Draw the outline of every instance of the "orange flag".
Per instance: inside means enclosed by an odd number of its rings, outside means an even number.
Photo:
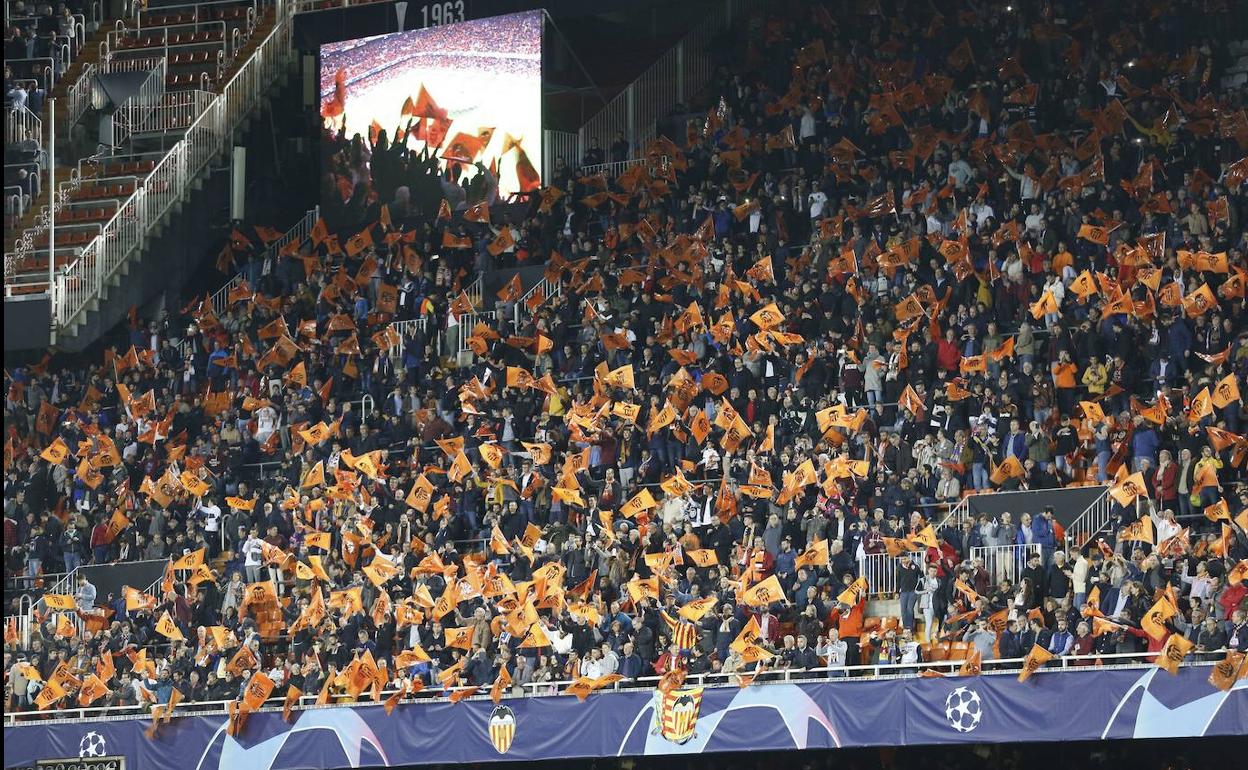
[[[1212,394],[1212,401],[1215,406],[1220,409],[1224,408],[1231,403],[1241,401],[1241,396],[1237,379],[1234,374],[1229,374],[1214,386]]]
[[[1227,574],[1227,581],[1230,585],[1234,586],[1238,585],[1248,578],[1248,559],[1241,559]]]
[[[1160,640],[1169,632],[1165,625],[1166,621],[1177,613],[1175,606],[1167,597],[1161,596],[1140,621],[1141,628],[1155,640]]]
[[[1147,515],[1125,527],[1119,532],[1118,539],[1120,542],[1135,541],[1154,543],[1154,532],[1151,518]]]
[[[1145,480],[1141,472],[1137,472],[1110,487],[1109,493],[1120,505],[1127,506],[1133,504],[1137,497],[1147,496],[1147,489]],[[1150,535],[1147,542],[1153,542]]]
[[[247,684],[243,694],[243,706],[248,710],[253,712],[259,709],[270,696],[275,686],[274,682],[264,673],[256,670]]]
[[[299,688],[289,684],[283,705],[283,720],[290,723],[290,716],[293,708],[297,703],[304,693]]]
[[[512,678],[505,666],[501,667],[498,675],[491,688],[490,695],[492,700],[495,704],[499,703],[506,688],[510,687],[512,683]]]
[[[978,648],[973,647],[971,652],[965,660],[959,670],[959,676],[979,676],[982,670],[982,656]]]
[[[1109,229],[1088,224],[1080,226],[1076,237],[1104,246],[1108,245],[1110,234]]]
[[[1033,646],[1032,650],[1025,656],[1023,669],[1018,676],[1018,682],[1025,682],[1038,670],[1055,657],[1054,654],[1037,644]]]
[[[519,299],[523,292],[523,286],[518,272],[497,294],[501,301],[509,303],[514,302]]]
[[[1184,659],[1195,647],[1195,643],[1176,633],[1169,636],[1156,660],[1157,665],[1172,674],[1177,675],[1179,667]]]
[[[795,567],[798,568],[805,566],[822,567],[828,565],[829,553],[829,547],[827,539],[810,544],[807,548],[795,561]]]
[[[1221,691],[1228,692],[1238,680],[1248,678],[1248,654],[1232,650],[1228,650],[1225,658],[1215,664],[1208,680],[1210,684]]]
[[[159,620],[155,627],[157,632],[169,639],[175,641],[186,640],[180,629],[174,621],[168,611],[165,611]]]
[[[764,607],[774,602],[787,602],[785,595],[776,575],[774,574],[744,591],[739,598],[740,603],[753,607]]]

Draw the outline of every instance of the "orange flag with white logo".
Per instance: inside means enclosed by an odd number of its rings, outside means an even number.
[[[1179,667],[1184,659],[1195,647],[1195,643],[1189,640],[1182,635],[1176,633],[1169,636],[1156,659],[1157,665],[1172,674],[1177,675]]]
[[[786,598],[776,575],[773,575],[742,592],[739,598],[740,603],[753,607],[764,607],[775,602],[787,602]]]
[[[1156,640],[1162,639],[1169,631],[1165,625],[1166,621],[1175,616],[1177,610],[1174,605],[1169,599],[1163,596],[1154,604],[1141,620],[1140,625],[1143,630]]]
[[[1032,650],[1027,654],[1024,660],[1023,668],[1018,677],[1018,682],[1025,682],[1038,670],[1054,658],[1054,654],[1037,644],[1033,646]]]

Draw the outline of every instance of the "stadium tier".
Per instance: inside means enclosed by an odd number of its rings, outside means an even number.
[[[5,768],[69,759],[135,768],[325,768],[909,746],[1245,736],[1248,719],[1248,437],[1241,388],[1248,370],[1248,110],[1248,17],[1221,0],[1087,3],[729,2],[706,7],[659,60],[575,132],[553,129],[552,10],[493,15],[486,0],[426,30],[385,3],[152,2],[138,9],[37,9],[5,45],[65,44],[53,68],[6,71],[6,214],[19,232],[6,247],[6,302],[49,302],[52,347],[5,354]],[[42,128],[41,91],[55,91],[63,70],[133,88],[115,107],[110,145],[81,158],[66,180],[44,165],[57,127]],[[177,230],[179,220],[233,208],[246,189],[209,183],[230,144],[277,147],[287,70],[303,69],[297,157],[247,195],[249,211],[286,212]],[[50,217],[33,213],[42,185],[55,189],[56,250],[67,262],[48,279]],[[182,267],[153,238],[189,230]]]

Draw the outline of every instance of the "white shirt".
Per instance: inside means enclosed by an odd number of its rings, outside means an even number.
[[[597,678],[606,674],[601,660],[595,660],[591,658],[584,658],[581,663],[581,672],[583,676],[590,678]]]
[[[800,121],[800,127],[799,134],[801,139],[804,140],[815,135],[816,129],[816,125],[814,116],[810,110],[804,112]]]
[[[262,563],[262,540],[251,536],[244,544],[243,549],[245,556],[245,567],[259,567]]]
[[[812,219],[820,217],[827,202],[828,198],[822,191],[816,191],[809,194],[808,198],[810,206],[809,214]]]
[[[221,511],[220,507],[214,504],[209,506],[201,506],[198,511],[204,516],[204,528],[206,532],[218,532]]]

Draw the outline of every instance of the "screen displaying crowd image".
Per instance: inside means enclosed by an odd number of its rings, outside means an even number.
[[[484,171],[492,175],[499,200],[506,201],[516,194],[536,191],[541,185],[541,45],[543,16],[540,10],[328,44],[321,47],[320,111],[324,128],[349,140],[358,134],[373,148],[382,137],[388,143],[399,141],[415,153],[428,152],[437,157],[440,172],[460,184]]]

